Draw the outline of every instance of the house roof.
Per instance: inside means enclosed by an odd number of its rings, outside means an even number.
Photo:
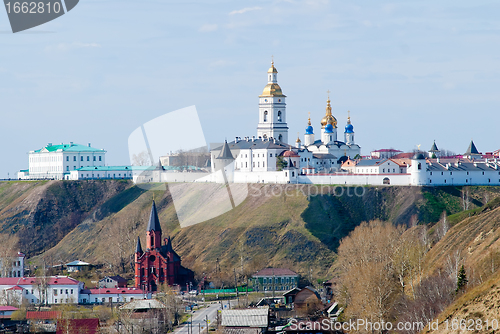
[[[24,290],[23,288],[17,285],[16,285],[12,287],[7,289],[8,290]]]
[[[467,161],[469,160],[465,160],[457,161],[455,158],[454,162],[448,162],[448,163],[441,161],[439,163],[435,160],[431,160],[431,164],[427,164],[427,171],[440,171],[444,172],[448,171],[450,172],[457,171],[470,171],[468,172],[480,171],[495,170],[493,165],[489,165],[483,162],[475,163]]]
[[[137,310],[159,309],[163,309],[166,308],[165,304],[155,299],[144,299],[142,300],[134,300],[128,303],[121,306],[120,309]]]
[[[66,264],[66,266],[88,266],[91,264],[78,260],[76,260]]]
[[[298,288],[294,288],[292,289],[287,291],[283,293],[283,296],[288,296],[292,295],[292,296],[297,294],[297,293],[302,290]]]
[[[313,153],[313,157],[317,159],[337,159],[337,157],[333,155],[328,153],[324,154],[320,153]]]
[[[94,334],[98,333],[99,325],[99,318],[92,318],[90,319],[62,319],[58,321],[57,325],[56,334],[72,333],[73,334]]]
[[[356,166],[376,166],[387,160],[388,159],[364,159],[357,161]]]
[[[68,152],[100,152],[102,153],[107,152],[103,149],[99,149],[93,148],[89,146],[79,144],[71,143],[70,144],[50,145],[48,145],[38,150],[33,151],[36,153],[45,152],[55,152],[61,150],[59,151]]]
[[[252,275],[252,277],[257,277],[264,276],[268,277],[269,276],[298,276],[298,274],[286,268],[265,268]]]
[[[251,309],[235,310],[221,310],[221,325],[229,327],[267,327],[269,319],[269,307],[264,307],[262,308]]]
[[[39,320],[46,320],[57,319],[60,317],[61,313],[60,311],[27,311],[26,315],[26,319],[28,320],[32,319]]]
[[[8,277],[0,278],[0,285],[13,285],[13,286],[17,285],[22,286],[27,285],[31,285],[35,284],[43,278],[37,277],[24,277],[20,278]],[[79,285],[81,282],[69,277],[65,276],[51,276],[46,278],[49,285]]]
[[[247,140],[239,140],[236,142],[234,141],[227,143],[228,147],[232,150],[251,149],[281,149],[285,150],[290,148],[291,146],[287,144],[277,140],[276,141],[272,140],[254,139]],[[220,146],[214,149],[216,151],[222,150],[224,146]]]
[[[378,149],[380,150],[371,151],[374,152],[402,152],[402,151],[394,149]]]
[[[126,282],[128,281],[124,278],[118,275],[114,275],[116,276],[107,276],[99,281],[102,281],[108,278],[118,282]]]
[[[11,311],[17,311],[18,309],[18,308],[11,306],[0,306],[0,312]]]

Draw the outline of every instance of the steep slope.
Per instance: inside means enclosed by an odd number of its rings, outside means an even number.
[[[199,273],[215,271],[216,266],[230,270],[236,267],[241,271],[253,271],[269,265],[290,267],[310,277],[327,278],[335,257],[335,250],[339,241],[361,222],[374,219],[388,220],[405,224],[418,221],[420,216],[426,219],[438,219],[443,209],[447,210],[445,203],[454,203],[448,213],[456,212],[460,206],[460,189],[451,187],[442,189],[411,187],[372,187],[342,188],[295,185],[250,185],[249,195],[244,202],[233,210],[203,223],[183,228],[180,227],[170,193],[166,191],[154,191],[165,235],[172,235],[174,247],[183,258],[185,264]],[[116,269],[130,270],[131,258],[137,236],[143,238],[149,209],[154,194],[150,191],[131,198],[121,209],[104,216],[90,215],[70,233],[55,247],[46,252],[43,257],[48,263],[69,261],[78,258],[92,262],[109,264]],[[185,189],[183,201],[189,203],[199,201],[198,194],[189,191],[193,184],[176,184]],[[479,198],[492,191],[485,188],[476,188],[469,191]],[[102,205],[103,208],[121,201],[119,197],[110,199]],[[126,191],[133,191],[138,187],[133,187]],[[433,205],[426,205],[431,200]]]
[[[54,246],[85,219],[91,213],[98,216],[102,210],[101,206],[106,200],[116,196],[131,186],[130,182],[122,181],[79,182],[69,181],[43,181],[39,182],[0,182],[0,233],[7,234],[16,234],[19,238],[19,248],[28,255],[28,257],[38,254]],[[120,205],[127,205],[126,200]]]
[[[114,271],[131,271],[131,258],[137,236],[144,237],[147,218],[153,196],[156,200],[165,237],[169,234],[177,251],[183,258],[184,264],[200,273],[214,271],[216,266],[229,270],[252,271],[269,265],[290,267],[312,279],[328,277],[339,241],[361,222],[376,219],[392,221],[399,224],[430,223],[438,220],[443,211],[451,214],[462,211],[464,190],[460,187],[427,188],[415,187],[361,187],[349,188],[307,185],[269,185],[255,184],[249,186],[249,196],[235,209],[200,224],[181,228],[169,191],[147,191],[124,181],[52,181],[48,182],[0,182],[0,232],[18,235],[20,239],[19,249],[30,256],[38,254],[31,262],[44,261],[48,264],[56,264],[78,259],[94,263],[102,263]],[[467,189],[468,207],[476,208],[489,199],[498,196],[499,188],[471,187]],[[205,200],[189,190],[194,184],[175,184],[182,190],[184,203],[196,203]]]

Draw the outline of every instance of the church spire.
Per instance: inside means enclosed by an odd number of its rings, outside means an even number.
[[[138,237],[137,236],[136,252],[137,253],[143,253],[140,241],[140,238]]]
[[[147,249],[151,250],[161,247],[161,240],[162,232],[160,224],[156,207],[155,201],[153,199],[150,216],[149,223],[148,223],[146,235],[147,235]]]
[[[161,227],[159,222],[158,215],[154,199],[153,201],[150,215],[149,222],[147,227],[147,231],[154,231],[161,232]]]

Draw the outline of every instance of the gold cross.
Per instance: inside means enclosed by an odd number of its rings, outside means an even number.
[[[328,95],[328,99],[329,98],[330,90],[327,91]]]
[[[272,66],[274,63],[274,56],[272,54]]]

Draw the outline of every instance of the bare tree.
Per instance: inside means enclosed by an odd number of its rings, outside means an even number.
[[[18,241],[18,237],[8,234],[0,234],[0,277],[9,277],[11,274],[14,262],[17,260],[17,252],[15,251]]]
[[[398,287],[399,283],[395,274],[393,256],[397,251],[397,242],[404,230],[402,227],[396,227],[391,224],[378,221],[373,221],[369,223],[364,223],[359,226],[347,237],[342,240],[338,250],[338,259],[342,270],[341,283],[343,287],[347,317],[362,318],[372,321],[378,321],[387,320],[392,302],[399,291]]]
[[[151,160],[148,153],[146,151],[142,151],[141,153],[135,154],[132,155],[132,165],[137,166],[151,166],[152,164]]]

